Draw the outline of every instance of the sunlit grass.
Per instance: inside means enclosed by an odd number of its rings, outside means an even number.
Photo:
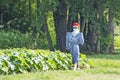
[[[71,70],[67,71],[69,70],[61,71],[51,71],[41,72],[31,73],[19,74],[15,75],[1,76],[0,80],[119,80],[120,78],[119,74],[111,73],[100,73],[105,71],[101,69],[98,71],[99,67],[98,69],[85,70],[81,70],[73,71]],[[109,70],[108,68],[107,71]]]

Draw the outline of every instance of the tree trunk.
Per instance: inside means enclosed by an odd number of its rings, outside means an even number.
[[[85,24],[85,19],[83,15],[81,13],[80,18],[80,24],[81,22],[80,28],[80,32],[84,32]]]
[[[66,47],[65,43],[66,45],[65,41],[66,43],[66,35],[67,27],[66,23],[67,15],[67,9],[65,3],[65,1],[63,0],[59,0],[60,5],[58,5],[60,6],[56,8],[58,9],[53,13],[54,15],[55,31],[56,31],[56,45],[57,49],[59,49],[61,51],[66,51],[65,45]]]
[[[0,11],[0,24],[3,25],[3,10],[1,6]]]
[[[29,0],[29,24],[31,24],[32,18],[32,9],[31,4],[31,0]]]
[[[111,54],[115,53],[114,52],[114,10],[112,6],[110,9],[109,7],[109,19],[108,26],[109,30],[108,28],[109,32],[110,36],[111,34],[111,43],[109,49],[109,51],[107,51]]]
[[[101,41],[100,40],[101,33],[103,33],[101,29],[103,27],[105,26],[104,23],[104,5],[102,4],[104,4],[103,0],[99,0],[97,3],[98,9],[97,7],[98,11],[98,15],[99,17],[97,19],[99,23],[99,25],[97,27],[97,36],[96,47],[95,51],[96,53],[103,52],[101,44],[103,42]],[[100,27],[101,27],[101,28],[100,28]]]
[[[47,21],[47,18],[45,17],[44,29],[45,29],[48,42],[49,47],[50,49],[50,51],[54,51],[53,44],[52,46],[52,41],[49,33]]]
[[[33,33],[32,31],[33,39],[33,43],[32,48],[35,49],[37,45],[37,39],[39,38],[39,34],[40,35],[38,30],[37,29],[38,26],[32,26],[32,29]],[[31,23],[32,19],[31,21],[32,15],[31,4],[31,0],[29,0],[29,21],[30,25]],[[39,18],[40,14],[39,15],[40,2],[41,1],[37,0],[36,3],[37,7],[36,10],[37,14],[37,18]]]
[[[39,11],[40,5],[40,3],[41,5],[40,0],[38,0],[36,1],[37,7],[37,16],[39,19]]]
[[[72,31],[72,22],[74,21],[72,21],[71,8],[69,8],[68,20],[67,27],[67,31],[70,32]]]
[[[96,30],[94,26],[94,24],[93,26],[91,21],[88,22],[88,27],[87,40],[88,46],[90,50],[90,51],[95,52],[95,48],[96,40]]]
[[[33,25],[32,32],[33,30],[32,34],[33,38],[32,36],[33,40],[33,44],[32,47],[34,50],[37,46],[37,40],[39,37],[39,33],[35,25],[34,27]]]

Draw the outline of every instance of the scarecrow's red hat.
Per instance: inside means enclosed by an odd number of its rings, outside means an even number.
[[[74,22],[72,26],[75,27],[81,26],[78,24],[80,23],[75,22]]]

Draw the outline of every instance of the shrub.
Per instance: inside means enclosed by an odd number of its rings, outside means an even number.
[[[34,72],[40,70],[66,70],[70,69],[71,63],[72,65],[71,61],[71,57],[70,54],[65,53],[58,51],[53,52],[40,50],[34,50],[22,49],[18,48],[20,49],[12,49],[4,50],[0,50],[0,74],[11,74],[22,73],[27,71],[30,72]],[[81,59],[81,63],[87,66],[88,68],[88,64],[90,67],[90,65],[87,60],[85,55],[81,54],[85,57],[81,57],[84,59]]]
[[[13,32],[8,31],[10,32],[1,31],[0,34],[1,38],[0,36],[0,47],[1,49],[10,48],[17,48],[26,47],[27,48],[31,45],[32,41],[30,37],[32,37],[28,34],[23,34],[17,31],[11,31]]]
[[[33,37],[31,33],[28,33],[24,34],[18,31],[14,30],[15,31],[11,30],[13,31],[0,31],[0,49],[16,48],[24,48],[22,47],[27,48],[32,48],[45,49],[49,49],[48,42],[46,38],[47,37],[43,37],[39,36],[40,37],[36,40],[36,44],[34,48],[34,44],[35,44]]]

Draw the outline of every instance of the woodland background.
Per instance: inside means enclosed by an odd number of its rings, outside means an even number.
[[[120,2],[119,0],[0,0],[0,49],[17,48],[22,48],[24,47],[30,49],[48,49],[52,51],[58,50],[66,52],[65,45],[66,40],[65,37],[67,31],[72,31],[72,22],[76,21],[80,23],[80,32],[84,32],[85,44],[82,46],[80,46],[82,52],[90,54],[95,53],[107,53],[112,54],[110,53],[115,53],[115,48],[120,46]]]

